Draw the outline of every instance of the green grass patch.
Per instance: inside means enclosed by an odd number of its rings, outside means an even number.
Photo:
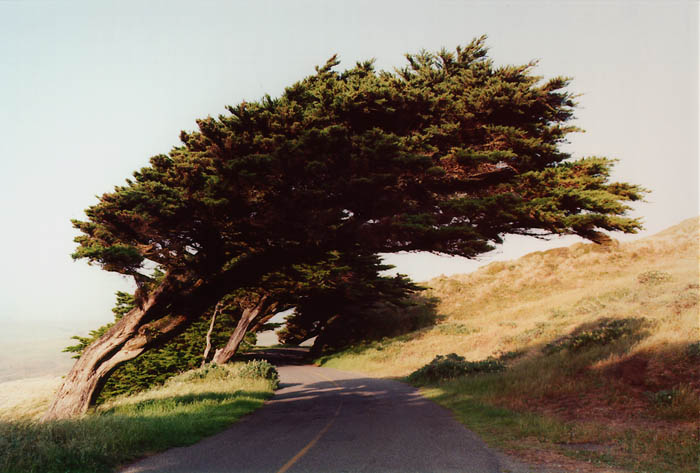
[[[186,373],[170,380],[163,387],[134,396],[120,398],[106,404],[90,414],[78,419],[41,423],[24,421],[0,422],[0,471],[9,473],[54,472],[108,472],[125,463],[168,448],[192,444],[227,427],[244,415],[260,407],[265,400],[271,396],[277,384],[269,369],[240,365],[209,368]]]

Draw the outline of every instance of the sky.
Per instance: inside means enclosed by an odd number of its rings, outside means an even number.
[[[84,1],[0,1],[0,247],[4,255],[0,271],[0,331],[6,338],[49,330],[65,333],[81,333],[111,320],[115,291],[132,289],[129,280],[69,258],[75,246],[70,219],[83,217],[83,210],[144,165],[152,155],[166,153],[178,143],[179,130],[194,130],[196,119],[225,113],[225,106],[258,99],[267,93],[275,96],[337,52],[342,62],[339,68],[350,67],[357,61],[374,58],[378,70],[404,66],[404,53],[452,48],[485,34],[495,64],[520,64],[539,59],[535,73],[546,78],[562,75],[574,78],[569,90],[580,93],[576,124],[587,132],[572,136],[565,149],[578,157],[598,155],[619,159],[612,178],[642,185],[652,191],[643,204],[635,205],[632,216],[644,218],[647,236],[698,214],[698,3],[694,1],[391,1]],[[417,280],[473,270],[478,265],[576,241],[568,238],[545,242],[509,237],[502,248],[475,261],[421,254],[390,255],[385,259]]]

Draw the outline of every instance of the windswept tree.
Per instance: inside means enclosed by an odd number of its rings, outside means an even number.
[[[575,160],[559,147],[570,133],[575,104],[566,77],[543,81],[531,73],[534,64],[498,67],[488,58],[483,37],[455,51],[409,55],[407,66],[394,72],[375,71],[370,61],[341,72],[332,69],[339,63],[334,57],[310,76],[288,87],[281,96],[229,107],[229,115],[198,120],[199,131],[181,134],[182,146],[152,158],[149,164],[86,210],[87,219],[73,223],[81,233],[74,256],[133,278],[139,284],[135,307],[85,350],[65,379],[44,419],[65,417],[86,411],[109,375],[118,365],[175,336],[230,292],[259,288],[269,272],[286,272],[292,265],[320,262],[330,251],[371,253],[421,250],[473,257],[501,242],[504,234],[576,234],[598,241],[604,237],[600,230],[634,232],[641,222],[627,217],[625,201],[639,199],[643,190],[633,185],[608,181],[612,162],[602,156]],[[161,266],[166,276],[152,291],[145,266],[149,261]]]

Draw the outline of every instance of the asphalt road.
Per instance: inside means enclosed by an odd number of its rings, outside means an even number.
[[[130,465],[122,473],[170,472],[195,473],[251,472],[259,473],[338,472],[509,472],[524,471],[521,466],[487,448],[477,436],[453,419],[449,411],[422,397],[414,388],[395,381],[368,378],[358,374],[307,365],[285,364],[278,367],[281,379],[281,388],[262,408],[220,433],[189,447],[175,448]],[[295,363],[293,358],[277,354],[276,363]]]

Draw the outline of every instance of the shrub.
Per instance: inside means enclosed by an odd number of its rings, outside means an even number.
[[[438,355],[428,364],[420,368],[408,376],[408,381],[419,384],[432,383],[444,380],[452,379],[463,376],[481,373],[498,372],[503,371],[505,367],[504,363],[499,360],[491,358],[474,362],[466,361],[466,359],[454,353],[446,355]]]
[[[594,346],[603,346],[627,336],[637,333],[643,322],[644,319],[626,318],[612,320],[608,319],[604,319],[599,322],[597,326],[576,331],[570,335],[554,341],[548,344],[543,348],[543,352],[547,354],[557,353],[562,350],[577,351]]]
[[[213,379],[222,380],[229,379],[237,376],[238,374],[224,366],[213,364],[209,364],[202,368],[193,370],[170,379],[167,383],[186,382],[196,382],[204,380],[215,380]]]
[[[237,375],[242,378],[263,379],[270,381],[274,388],[279,387],[279,376],[278,372],[274,366],[265,360],[253,360],[248,362],[237,371]]]

